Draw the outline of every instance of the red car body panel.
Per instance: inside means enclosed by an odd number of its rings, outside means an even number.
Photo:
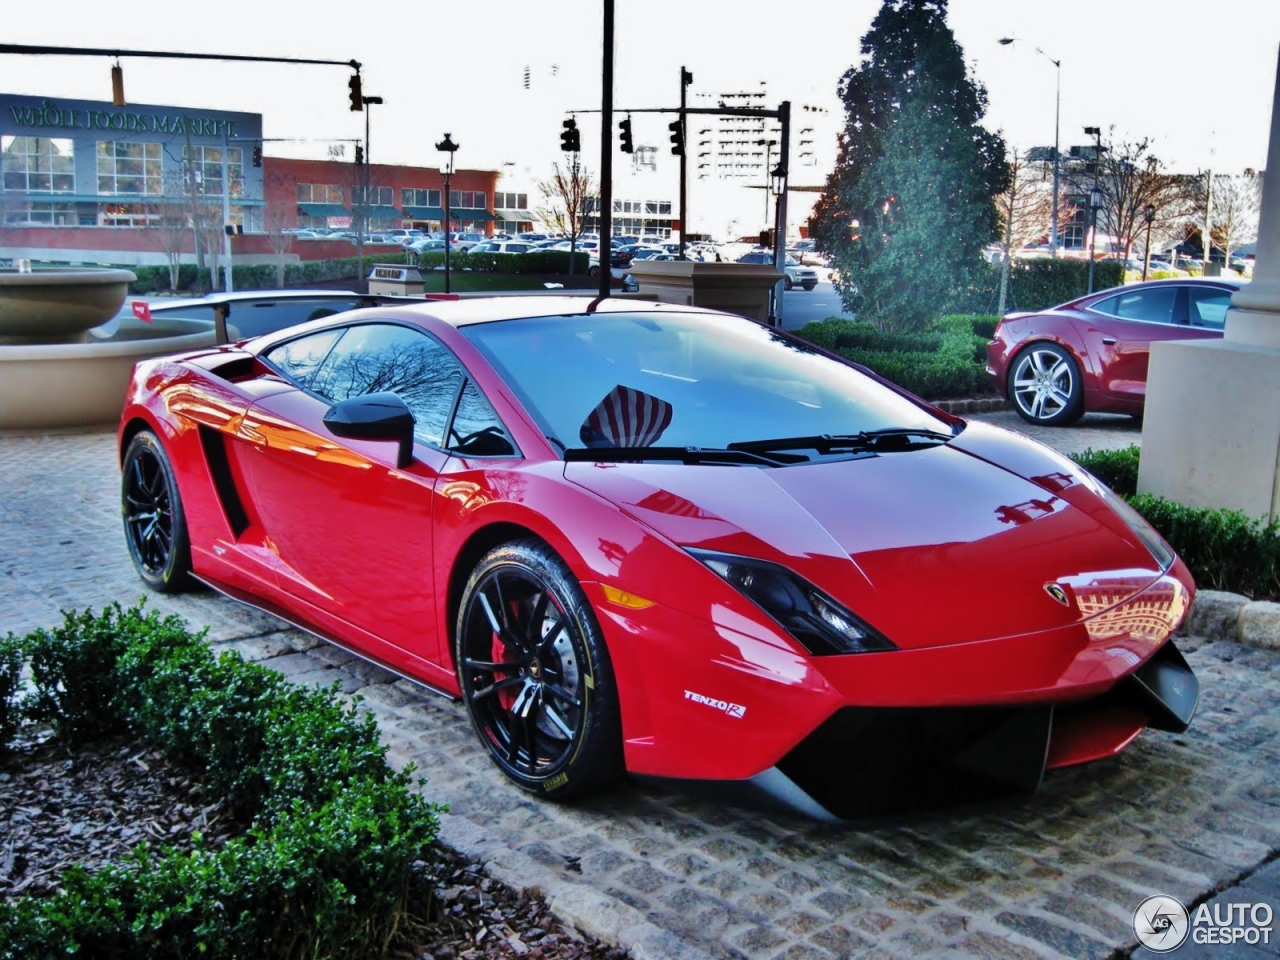
[[[455,312],[448,323],[422,309],[357,312],[419,324],[450,348],[491,402],[522,456],[470,460],[418,443],[410,466],[397,467],[395,443],[337,439],[322,424],[326,402],[293,386],[255,357],[259,350],[285,336],[138,364],[120,425],[121,451],[140,427],[155,430],[171,460],[184,504],[196,575],[449,695],[460,693],[451,646],[459,584],[469,573],[470,545],[498,530],[534,534],[552,547],[583,586],[600,622],[617,679],[627,770],[669,777],[738,780],[765,772],[842,709],[991,706],[1075,702],[1101,695],[1152,658],[1186,615],[1195,587],[1180,560],[1163,572],[1140,540],[1071,462],[1024,438],[975,422],[948,444],[911,453],[773,469],[563,461],[510,388],[457,328],[477,305],[432,305]],[[711,549],[780,563],[835,597],[898,646],[897,651],[814,657],[763,611],[684,549]],[[1136,735],[1134,714],[1064,726],[1049,756],[1053,766],[1114,753]],[[641,610],[610,601],[605,584],[653,602]],[[1062,586],[1065,604],[1045,593],[1048,583]],[[348,314],[308,325],[317,329],[358,315]]]
[[[1090,309],[1091,305],[1115,295],[1121,289],[1137,289],[1132,287],[1105,290],[1044,311],[1008,314],[1001,320],[987,348],[987,370],[999,392],[1012,401],[1008,387],[1009,371],[1015,357],[1032,343],[1051,342],[1068,350],[1076,360],[1082,376],[1084,411],[1141,415],[1144,405],[1151,343],[1166,340],[1221,339],[1222,331],[1187,324],[1155,323],[1116,317]],[[1152,281],[1142,286],[1187,286],[1187,280]],[[1236,285],[1222,283],[1223,289],[1234,289]]]

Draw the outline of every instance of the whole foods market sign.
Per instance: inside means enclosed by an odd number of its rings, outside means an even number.
[[[151,112],[146,110],[102,109],[95,105],[60,106],[56,101],[47,99],[35,104],[8,104],[8,113],[14,127],[26,129],[95,130],[135,133],[208,137],[237,137],[237,121],[224,116],[194,114],[178,112]]]

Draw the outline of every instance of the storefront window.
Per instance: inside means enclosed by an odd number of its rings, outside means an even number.
[[[336,185],[298,183],[297,188],[297,199],[299,203],[322,203],[345,204],[345,199],[342,187]]]
[[[404,206],[429,207],[442,207],[441,199],[442,193],[440,189],[427,189],[405,188],[402,192]]]
[[[219,146],[193,145],[184,149],[184,157],[190,164],[198,193],[205,196],[223,196],[223,148]],[[230,198],[242,197],[244,192],[243,175],[243,149],[238,147],[229,147],[227,151],[226,171],[231,187]]]
[[[161,160],[161,146],[157,143],[134,143],[115,141],[99,141],[97,145],[97,165],[98,193],[106,195],[136,195],[159,196],[164,193]]]
[[[481,209],[486,207],[487,194],[483,191],[450,191],[450,204],[452,208],[473,209]]]
[[[75,189],[73,141],[69,139],[17,136],[5,136],[0,139],[0,148],[2,152],[3,184],[5,190],[63,193],[73,193]]]
[[[33,203],[17,209],[9,209],[5,211],[5,223],[9,225],[72,226],[76,226],[77,220],[75,204],[43,203]]]

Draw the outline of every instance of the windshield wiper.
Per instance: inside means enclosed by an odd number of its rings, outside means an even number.
[[[565,462],[652,461],[676,461],[686,464],[739,464],[775,467],[807,461],[805,456],[782,454],[771,456],[741,449],[722,449],[697,447],[623,446],[619,447],[567,448],[563,454]]]
[[[922,428],[884,428],[844,435],[833,435],[829,434],[778,438],[728,443],[727,449],[754,452],[771,452],[789,450],[813,449],[821,455],[839,452],[865,451],[880,452],[914,449],[923,445],[930,446],[950,441],[954,435]]]

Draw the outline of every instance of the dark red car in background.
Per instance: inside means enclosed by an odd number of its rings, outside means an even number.
[[[1150,343],[1161,340],[1221,338],[1230,297],[1243,284],[1233,279],[1158,280],[1109,289],[1036,313],[1010,313],[1000,321],[988,346],[987,371],[1024,420],[1038,425],[1069,425],[1086,412],[1123,413],[1141,417],[1144,408]]]

